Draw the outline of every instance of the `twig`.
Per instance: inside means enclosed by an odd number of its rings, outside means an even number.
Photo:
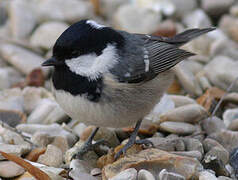
[[[234,86],[237,81],[238,81],[238,76],[230,85],[227,89],[226,92],[221,98],[217,104],[210,117],[216,116],[215,115],[217,111],[224,99]]]

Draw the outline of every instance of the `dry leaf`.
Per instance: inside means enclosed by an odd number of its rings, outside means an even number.
[[[2,155],[4,157],[9,160],[14,162],[19,165],[25,169],[33,176],[38,180],[51,180],[49,176],[44,172],[34,166],[20,157],[19,157],[15,155],[6,153],[2,151],[0,151],[0,152]]]

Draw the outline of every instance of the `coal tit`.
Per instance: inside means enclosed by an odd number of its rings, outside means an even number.
[[[171,38],[141,34],[133,34],[123,31],[115,30],[111,28],[97,23],[91,20],[82,20],[68,27],[57,40],[53,48],[53,57],[43,63],[43,66],[54,66],[54,70],[52,79],[53,87],[53,93],[58,103],[71,118],[81,121],[88,125],[94,125],[98,127],[108,127],[118,128],[130,126],[136,123],[136,127],[128,143],[116,156],[117,157],[128,149],[133,143],[139,143],[135,139],[142,120],[152,109],[169,86],[173,79],[173,73],[171,68],[181,61],[194,54],[178,48],[198,36],[213,30],[215,28],[197,29],[190,29]],[[92,135],[87,142],[90,144],[93,137]],[[97,128],[94,133],[98,130]]]

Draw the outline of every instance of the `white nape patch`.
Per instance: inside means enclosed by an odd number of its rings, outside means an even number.
[[[86,23],[90,25],[94,28],[99,29],[101,29],[105,27],[104,25],[99,24],[96,22],[92,20],[87,20]]]
[[[144,58],[145,68],[145,72],[148,72],[149,70],[149,62],[150,64],[149,59],[149,54],[148,56],[149,53],[146,48],[143,49],[144,53]]]
[[[66,65],[70,68],[71,71],[79,75],[88,77],[89,79],[93,80],[97,79],[100,75],[100,74],[107,73],[111,67],[112,68],[118,61],[118,56],[115,49],[115,46],[111,44],[108,44],[106,48],[105,48],[100,56],[98,56],[94,53],[80,56],[79,57],[67,60],[65,60]]]

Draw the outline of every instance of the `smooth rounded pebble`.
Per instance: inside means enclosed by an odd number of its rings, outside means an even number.
[[[15,177],[20,175],[24,173],[25,172],[24,168],[11,161],[1,161],[0,164],[0,177],[9,178]]]
[[[188,123],[180,122],[164,122],[159,125],[160,130],[180,135],[186,135],[194,133],[196,131],[196,127]]]
[[[136,180],[137,176],[137,170],[133,168],[128,168],[130,169],[127,169],[121,172],[115,176],[109,179],[110,180]]]
[[[148,171],[144,169],[141,169],[138,173],[138,180],[155,180],[155,177]]]

